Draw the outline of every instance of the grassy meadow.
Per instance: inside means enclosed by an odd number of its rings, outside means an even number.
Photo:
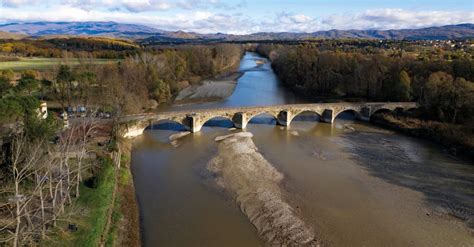
[[[55,66],[65,62],[65,60],[61,58],[25,58],[23,57],[16,61],[6,61],[0,62],[0,70],[5,70],[10,69],[15,71],[30,70],[44,70]],[[110,62],[119,61],[116,59],[94,59],[94,63],[99,64],[104,64]],[[77,59],[70,59],[66,62],[71,66],[79,65],[80,61]]]

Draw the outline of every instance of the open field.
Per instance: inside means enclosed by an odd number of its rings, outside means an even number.
[[[39,70],[43,70],[65,62],[65,60],[61,58],[20,58],[20,61],[14,61],[0,62],[0,70],[12,69],[12,70],[16,71],[32,69]],[[110,62],[119,61],[115,59],[94,59],[94,63],[99,64],[104,64]],[[80,61],[76,59],[69,59],[67,63],[72,66],[79,65]]]

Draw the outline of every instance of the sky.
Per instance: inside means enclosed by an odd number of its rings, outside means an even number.
[[[113,21],[121,23],[142,24],[159,29],[171,31],[181,31],[204,33],[217,33],[246,34],[260,32],[311,32],[334,29],[390,29],[417,28],[465,23],[474,23],[474,0],[364,0],[358,1],[348,0],[192,0],[52,0],[0,0],[0,23],[46,21]]]

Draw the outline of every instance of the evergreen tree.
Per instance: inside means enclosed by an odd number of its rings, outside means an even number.
[[[402,101],[410,101],[411,99],[411,80],[408,74],[405,70],[403,70],[400,72],[398,84],[396,86],[396,90],[395,90],[399,100]]]

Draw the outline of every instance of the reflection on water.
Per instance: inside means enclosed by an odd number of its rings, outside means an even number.
[[[474,240],[463,222],[454,218],[450,214],[463,218],[472,218],[474,198],[474,168],[467,162],[454,159],[441,152],[439,148],[418,140],[353,121],[353,115],[341,116],[333,125],[317,122],[318,115],[304,114],[296,118],[288,129],[276,125],[275,119],[269,115],[263,114],[252,119],[246,129],[255,135],[253,140],[265,158],[286,176],[282,185],[286,192],[285,196],[322,240],[324,244],[336,246],[474,246]],[[231,126],[228,120],[215,119],[206,123],[201,132],[189,135],[179,140],[179,146],[173,147],[167,138],[178,130],[174,124],[152,126],[144,135],[136,140],[132,158],[134,179],[141,212],[144,246],[264,246],[252,225],[226,193],[216,186],[204,166],[217,154],[217,146],[213,139],[217,136],[239,131],[227,129]],[[256,92],[260,87],[256,81],[253,91],[249,79],[249,85],[238,86],[235,93],[243,100],[242,105],[260,100],[243,92]],[[264,77],[265,71],[247,64],[250,54],[243,60],[241,68]],[[236,105],[239,101],[230,97],[229,101],[213,104],[221,106]],[[294,103],[290,100],[270,99],[272,103]],[[273,80],[274,85],[269,88],[278,88],[277,82]]]

